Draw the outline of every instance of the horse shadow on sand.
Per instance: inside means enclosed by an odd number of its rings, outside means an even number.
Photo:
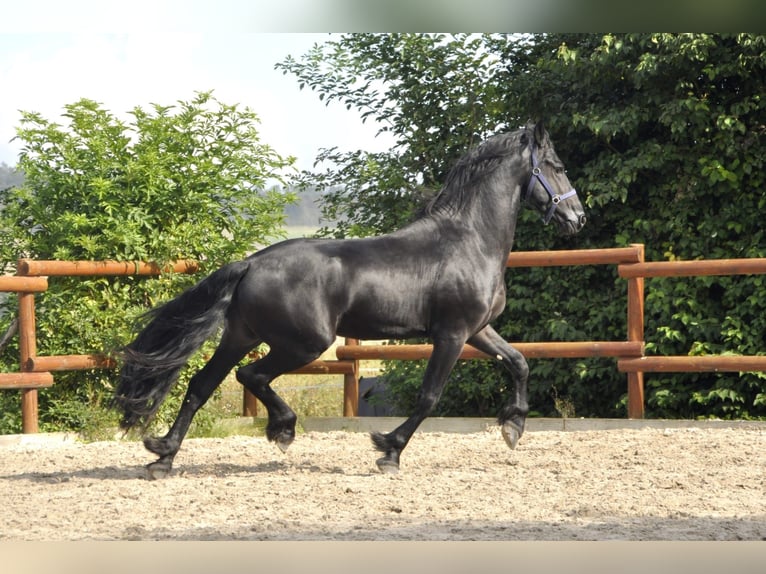
[[[351,476],[365,476],[379,473],[371,468],[368,473],[352,472],[337,466],[322,466],[306,462],[297,462],[286,460],[274,460],[252,464],[241,464],[221,462],[183,464],[172,470],[166,479],[212,477],[221,478],[252,475],[280,473],[317,474],[341,474]],[[150,480],[146,467],[133,465],[127,466],[111,465],[65,471],[55,471],[25,472],[0,476],[0,480],[55,484],[65,483],[74,480],[119,481]]]

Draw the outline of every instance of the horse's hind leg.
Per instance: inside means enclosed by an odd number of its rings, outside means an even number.
[[[225,331],[220,344],[212,357],[205,366],[192,377],[184,399],[176,419],[168,433],[163,438],[147,437],[144,441],[145,448],[161,457],[155,462],[147,465],[148,479],[164,478],[169,474],[175,457],[196,413],[207,401],[226,376],[256,343],[238,341]]]
[[[271,388],[270,383],[281,374],[297,369],[309,363],[318,357],[324,349],[318,351],[302,350],[297,346],[288,352],[281,349],[272,348],[266,356],[252,363],[241,368],[237,372],[237,380],[261,401],[268,411],[268,421],[266,429],[266,435],[268,440],[275,443],[284,453],[295,438],[295,429],[297,418],[294,412],[275,391]]]
[[[498,419],[503,437],[510,448],[514,449],[523,433],[526,419],[529,409],[527,401],[527,390],[528,366],[525,358],[520,352],[512,347],[491,327],[487,326],[467,341],[468,343],[483,352],[502,361],[511,376],[514,386],[510,399],[500,412]]]

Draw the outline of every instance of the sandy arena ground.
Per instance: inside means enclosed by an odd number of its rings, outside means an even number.
[[[262,438],[187,439],[176,459],[173,475],[163,481],[146,481],[143,465],[155,459],[137,442],[24,441],[0,443],[0,541],[137,540],[762,540],[766,538],[766,426],[741,428],[706,428],[528,432],[512,453],[496,429],[468,434],[425,432],[416,434],[403,456],[399,475],[380,475],[373,462],[377,457],[366,433],[337,431],[300,434],[286,455]]]

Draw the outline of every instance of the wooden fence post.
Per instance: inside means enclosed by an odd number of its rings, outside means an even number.
[[[258,400],[250,391],[243,387],[243,408],[242,417],[258,417]]]
[[[18,292],[20,371],[25,372],[29,371],[30,360],[36,356],[36,333],[34,299],[34,294]],[[36,387],[21,390],[22,424],[22,432],[26,434],[37,433],[39,429],[38,420],[38,395]]]
[[[243,398],[242,417],[258,417],[258,400],[253,393],[243,386]],[[257,351],[254,351],[249,354],[249,358],[255,361],[262,357],[261,353]]]
[[[344,374],[344,393],[343,416],[348,417],[357,416],[358,412],[359,382],[359,360],[352,360],[353,366],[352,372]],[[358,339],[345,338],[345,346],[359,346]]]
[[[627,279],[627,296],[628,300],[627,331],[628,341],[644,341],[644,277],[638,276]],[[644,372],[636,371],[627,373],[628,399],[627,412],[628,418],[639,419],[644,418]],[[639,263],[643,263],[645,259],[645,249],[643,243],[630,245],[638,250],[639,258]]]

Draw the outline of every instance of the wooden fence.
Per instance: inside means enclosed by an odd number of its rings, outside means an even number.
[[[511,343],[528,358],[573,358],[612,357],[617,359],[617,368],[627,376],[628,418],[644,418],[644,372],[766,371],[766,356],[644,356],[644,300],[645,278],[766,273],[766,259],[738,259],[660,262],[644,262],[644,245],[637,244],[624,248],[510,253],[507,267],[575,266],[609,264],[618,266],[618,275],[627,281],[627,339],[620,341],[535,342]],[[158,275],[164,271],[193,273],[198,270],[195,262],[183,261],[164,269],[152,264],[137,262],[75,262],[19,260],[16,276],[0,276],[0,291],[18,292],[19,301],[20,370],[15,373],[0,373],[0,389],[16,389],[22,391],[22,423],[25,434],[37,432],[37,390],[52,385],[55,371],[114,367],[113,361],[108,357],[96,354],[52,356],[37,356],[35,327],[34,294],[47,290],[49,276],[136,275]],[[358,410],[359,363],[363,360],[408,360],[429,358],[432,345],[393,345],[361,344],[359,340],[347,338],[336,350],[336,360],[318,360],[294,372],[313,374],[342,374],[344,378],[343,416],[355,416]],[[257,400],[245,391],[243,402],[243,415],[255,416]],[[461,355],[461,359],[488,359],[492,358],[467,345]]]
[[[24,433],[38,433],[38,389],[53,385],[52,371],[78,370],[97,368],[111,368],[115,365],[110,358],[99,354],[52,356],[37,356],[34,294],[48,290],[48,276],[120,276],[135,275],[156,276],[163,272],[173,272],[194,273],[199,269],[195,261],[181,261],[165,269],[153,263],[105,261],[43,261],[23,259],[17,263],[17,276],[0,276],[0,291],[17,292],[18,298],[19,373],[0,373],[0,389],[16,389],[21,391],[22,429]]]
[[[643,356],[635,358],[625,358],[618,360],[618,369],[622,372],[632,373],[655,372],[749,372],[766,371],[766,356],[744,356],[722,355],[694,356]],[[619,276],[628,280],[658,277],[696,277],[718,275],[735,275],[766,274],[766,258],[751,258],[747,259],[731,259],[647,262],[631,265],[622,264],[618,266]]]

